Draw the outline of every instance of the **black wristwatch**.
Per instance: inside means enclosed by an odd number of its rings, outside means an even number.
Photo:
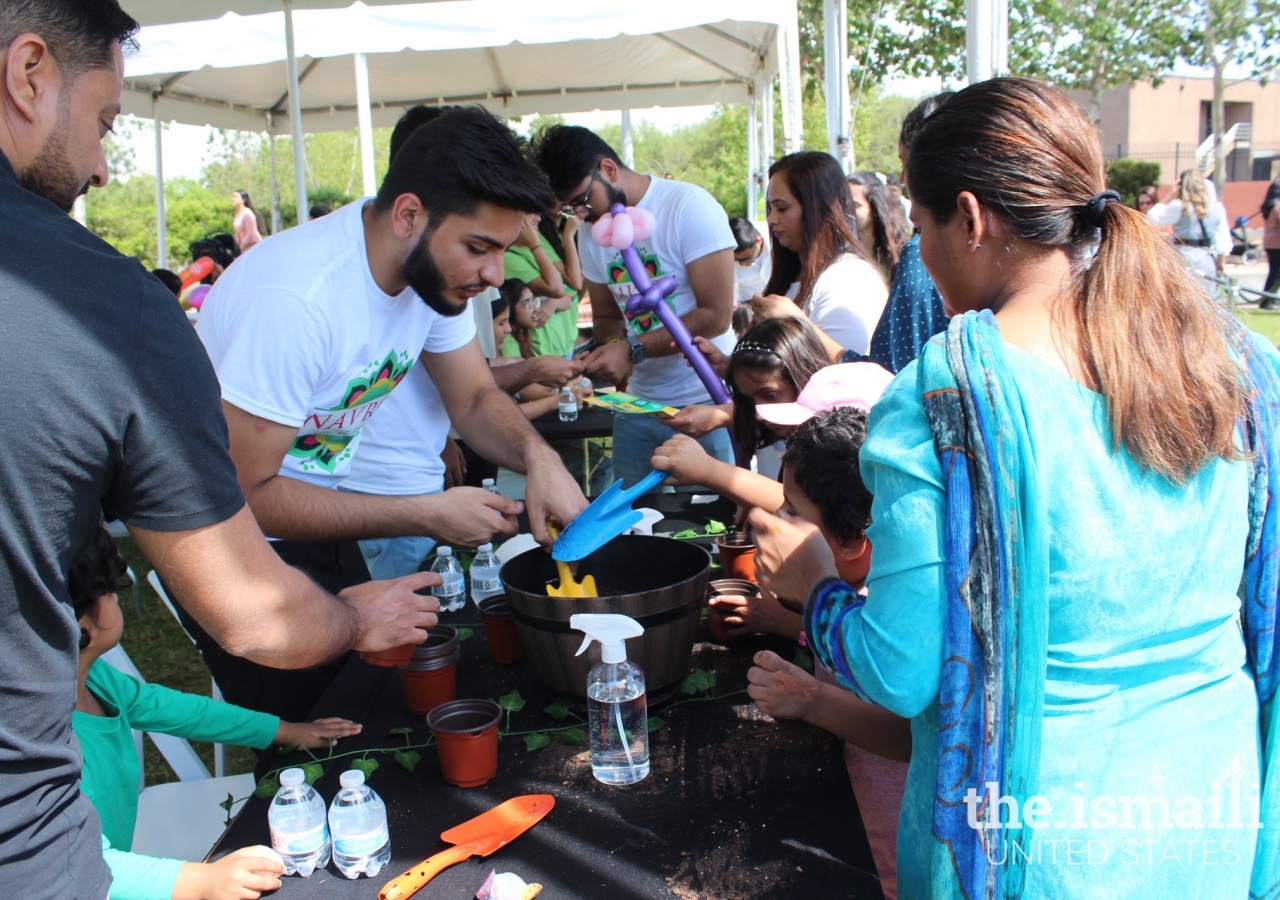
[[[631,364],[634,366],[644,361],[647,357],[647,352],[644,346],[636,337],[629,335],[628,340],[630,351],[629,355]]]

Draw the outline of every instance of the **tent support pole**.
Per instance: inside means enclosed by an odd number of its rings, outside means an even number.
[[[156,199],[157,235],[157,267],[168,268],[166,216],[163,167],[162,138],[162,124],[158,106],[158,97],[152,96],[152,110],[155,135]]]
[[[824,0],[824,82],[828,139],[828,152],[840,162],[845,171],[849,172],[849,101],[847,51],[848,42],[846,0]]]
[[[308,219],[309,204],[307,194],[305,148],[303,136],[300,90],[299,85],[292,14],[293,10],[293,0],[282,0],[285,20],[286,52],[286,64],[295,174],[295,195],[298,225],[304,224]]]
[[[635,166],[634,157],[634,149],[631,122],[630,109],[621,109],[621,153],[623,164],[632,170]]]
[[[758,190],[757,177],[759,173],[758,130],[757,101],[754,82],[751,84],[747,108],[748,118],[747,127],[748,131],[747,138],[748,169],[747,188],[747,211],[746,218],[753,223],[757,220],[758,211]]]
[[[373,196],[377,191],[372,127],[367,58],[364,53],[354,53],[354,60],[357,113],[358,121],[364,196]]]
[[[268,112],[266,117],[270,167],[272,200],[271,213],[271,234],[276,234],[280,232],[281,228],[280,193],[277,171],[277,158],[274,128],[274,113]]]
[[[1008,0],[966,0],[966,38],[967,76],[970,84],[1008,73]]]

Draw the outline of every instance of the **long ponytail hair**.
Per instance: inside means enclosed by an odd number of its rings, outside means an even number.
[[[775,238],[771,240],[772,272],[764,293],[783,295],[794,281],[800,283],[794,302],[803,309],[819,276],[842,255],[849,253],[870,261],[857,235],[852,201],[843,172],[838,162],[828,154],[815,151],[804,151],[783,156],[768,169],[769,178],[782,174],[802,210],[805,246],[803,255],[780,245]]]
[[[1075,262],[1069,299],[1060,309],[1075,333],[1084,371],[1105,397],[1114,450],[1123,444],[1140,464],[1182,484],[1211,460],[1239,458],[1234,431],[1245,410],[1245,386],[1217,310],[1166,239],[1141,214],[1118,203],[1090,204],[1106,187],[1102,149],[1093,127],[1075,104],[1059,91],[1030,79],[998,78],[976,84],[958,93],[925,121],[909,152],[911,196],[941,224],[951,219],[959,193],[969,191],[1023,241],[1045,248],[1066,248]],[[1090,260],[1085,249],[1097,239],[1096,253]]]

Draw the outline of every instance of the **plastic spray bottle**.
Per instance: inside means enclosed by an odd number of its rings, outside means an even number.
[[[644,674],[640,668],[627,660],[625,640],[643,635],[644,628],[628,616],[613,614],[576,614],[571,617],[570,627],[587,634],[577,654],[582,655],[593,641],[600,641],[603,660],[589,671],[587,688],[592,769],[596,778],[605,784],[622,785],[637,783],[647,777],[650,769],[647,718],[647,699]]]

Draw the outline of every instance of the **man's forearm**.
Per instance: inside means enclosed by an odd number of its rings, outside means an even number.
[[[486,460],[527,475],[531,460],[541,453],[556,454],[538,434],[512,399],[498,387],[484,387],[474,397],[463,415],[452,416],[455,427],[469,447]]]
[[[302,572],[286,565],[267,543],[247,506],[230,519],[216,525],[185,532],[159,532],[129,527],[132,537],[173,594],[219,644],[233,654],[273,668],[300,668],[323,663],[350,648],[359,637],[359,622],[345,603],[324,591]]]
[[[534,360],[526,359],[509,365],[494,366],[490,369],[494,382],[501,391],[508,394],[515,394],[525,387],[536,382],[537,376],[534,367]]]
[[[249,504],[263,532],[273,538],[298,541],[335,541],[422,535],[428,533],[432,496],[374,496],[321,488],[291,477],[276,475],[257,487],[249,496]]]

